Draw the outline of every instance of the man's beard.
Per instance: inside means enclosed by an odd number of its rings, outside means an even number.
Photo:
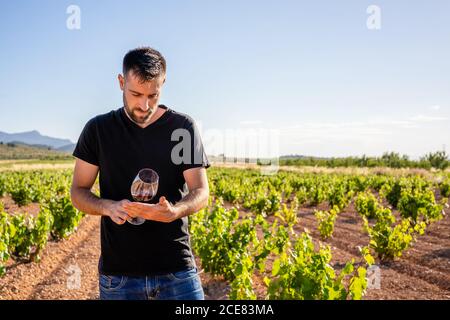
[[[124,106],[128,115],[129,115],[131,119],[137,123],[146,123],[150,117],[152,115],[153,111],[151,108],[146,112],[145,116],[140,116],[135,113],[136,109],[131,109],[128,104],[124,93],[123,96],[123,100]],[[141,113],[145,113],[143,112],[141,111]]]

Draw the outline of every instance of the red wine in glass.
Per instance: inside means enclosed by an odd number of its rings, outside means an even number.
[[[138,202],[147,202],[151,200],[156,194],[158,189],[159,177],[157,173],[153,170],[148,168],[144,168],[139,171],[134,180],[131,186],[131,194],[134,200]],[[146,219],[139,217],[131,218],[126,221],[134,225],[139,225],[144,223]]]

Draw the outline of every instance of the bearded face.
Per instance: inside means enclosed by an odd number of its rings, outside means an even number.
[[[143,82],[139,78],[134,75],[133,71],[129,71],[125,76],[119,75],[119,80],[121,88],[123,92],[123,101],[125,109],[132,120],[139,124],[144,124],[150,121],[158,106],[162,86],[165,80],[164,76],[159,77],[149,81]]]

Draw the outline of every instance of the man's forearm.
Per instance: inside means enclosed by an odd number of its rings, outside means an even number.
[[[209,191],[207,188],[199,188],[190,191],[185,197],[174,205],[176,212],[176,219],[182,218],[200,210],[205,207],[208,203]]]
[[[106,209],[105,211],[106,205],[112,200],[102,199],[94,194],[89,190],[85,188],[75,188],[71,190],[71,197],[73,205],[79,210],[88,214],[93,215],[106,215]]]

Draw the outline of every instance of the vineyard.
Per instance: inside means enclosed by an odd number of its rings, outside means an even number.
[[[71,171],[33,171],[25,173],[18,172],[4,173],[0,176],[0,195],[9,194],[12,200],[21,207],[33,203],[39,203],[39,211],[35,216],[25,212],[10,214],[5,212],[2,204],[0,204],[0,275],[4,275],[6,271],[4,264],[12,257],[33,261],[39,261],[41,252],[46,245],[49,238],[57,241],[69,237],[76,229],[83,216],[84,215],[72,206],[69,191],[72,178]]]
[[[449,219],[450,173],[443,171],[414,171],[353,173],[349,172],[304,172],[280,171],[274,176],[261,175],[258,170],[214,167],[207,171],[211,194],[208,207],[189,217],[191,241],[207,298],[212,299],[320,299],[342,300],[357,299],[397,299],[450,298],[450,223]],[[69,193],[72,174],[71,170],[0,171],[0,299],[31,298],[82,298],[95,299],[97,294],[95,270],[99,252],[99,234],[98,217],[86,216],[72,206]],[[83,272],[83,290],[65,290],[67,274],[63,270],[70,262],[80,266]],[[372,273],[378,268],[380,287],[374,289]]]

